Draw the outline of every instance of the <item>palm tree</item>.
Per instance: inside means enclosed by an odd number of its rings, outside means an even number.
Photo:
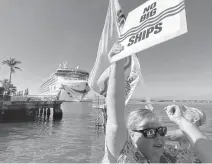
[[[10,57],[10,59],[3,61],[2,64],[4,64],[8,66],[9,68],[10,66],[10,72],[9,83],[11,83],[11,77],[12,73],[15,73],[15,70],[20,70],[20,71],[22,70],[18,67],[16,66],[19,64],[20,64],[22,63],[14,58]]]
[[[10,83],[8,79],[3,79],[5,80],[1,80],[0,82],[2,86],[4,89],[4,91],[8,93],[8,94],[13,93],[14,94],[17,90],[17,89],[14,85]]]

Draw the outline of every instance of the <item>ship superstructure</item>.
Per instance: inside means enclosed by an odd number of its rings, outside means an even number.
[[[46,79],[44,81],[40,87],[39,91],[39,95],[47,96],[56,95],[57,95],[59,100],[72,101],[81,101],[85,95],[89,92],[90,88],[89,88],[87,80],[88,80],[89,74],[88,72],[79,68],[79,66],[76,68],[69,69],[66,62],[65,61],[62,65],[60,64],[58,69]]]

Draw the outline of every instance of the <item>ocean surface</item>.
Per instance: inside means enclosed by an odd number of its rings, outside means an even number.
[[[82,102],[84,103],[67,103],[62,105],[63,113],[63,119],[60,121],[53,121],[51,112],[49,120],[43,117],[38,119],[34,122],[10,123],[6,123],[0,124],[0,162],[11,163],[57,163],[99,163],[103,157],[104,151],[104,129],[95,126],[97,115],[96,111],[92,107],[92,103]],[[204,126],[200,127],[204,132],[212,137],[212,104],[191,104],[188,106],[196,107],[203,110],[207,116],[207,120]],[[175,125],[169,121],[162,110],[167,104],[164,103],[160,104],[153,104],[159,116],[161,121],[168,126],[168,129],[176,129]],[[136,108],[142,108],[144,105],[129,104],[127,109],[132,110]]]

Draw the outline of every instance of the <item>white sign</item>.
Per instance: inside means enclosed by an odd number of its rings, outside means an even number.
[[[185,8],[185,4],[184,0],[149,0],[134,10],[130,12],[125,23],[125,25],[118,40],[120,44],[124,46],[124,50],[118,54],[112,57],[111,62],[113,62],[121,59],[148,48],[176,37],[183,34],[187,32],[187,26]]]

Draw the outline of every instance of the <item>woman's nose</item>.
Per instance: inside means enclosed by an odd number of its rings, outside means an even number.
[[[164,140],[164,136],[159,135],[159,133],[157,133],[155,139],[156,140]]]

